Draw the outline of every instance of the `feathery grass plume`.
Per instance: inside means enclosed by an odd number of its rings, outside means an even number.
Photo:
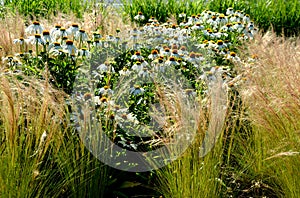
[[[19,38],[20,37],[24,37],[25,31],[24,25],[21,21],[23,21],[23,19],[20,15],[16,14],[11,14],[13,13],[8,12],[5,17],[4,19],[0,20],[0,46],[2,46],[3,55],[6,55],[20,52],[20,48],[19,45],[13,45],[13,39]],[[17,24],[16,21],[19,21]]]
[[[61,127],[64,116],[63,97],[60,93],[52,89],[46,81],[40,81],[17,74],[12,74],[1,72],[1,82],[0,89],[1,95],[0,100],[1,106],[0,111],[1,133],[0,137],[1,143],[0,150],[1,156],[0,165],[0,190],[2,196],[24,197],[31,196],[44,196],[50,193],[54,196],[62,186],[59,180],[55,181],[55,175],[52,170],[54,163],[50,153],[58,151],[59,147],[54,148],[52,144],[55,142],[59,142],[63,132]],[[53,186],[49,186],[46,182],[52,182]],[[22,77],[22,82],[17,79]]]
[[[49,196],[53,197],[70,196],[84,197],[89,196],[99,196],[104,197],[105,189],[108,183],[108,169],[96,159],[89,152],[76,134],[74,134],[69,120],[69,114],[65,102],[66,94],[52,88],[47,80],[43,81],[26,76],[19,73],[17,74],[1,71],[0,98],[0,121],[1,125],[0,130],[0,187],[1,195],[7,197],[40,197]]]
[[[300,172],[298,168],[300,164],[300,157],[299,153],[300,147],[300,121],[300,85],[300,42],[299,38],[290,38],[278,37],[273,33],[269,32],[258,37],[247,46],[247,53],[254,55],[250,62],[244,65],[244,74],[247,79],[240,89],[243,98],[249,111],[249,119],[251,123],[252,131],[251,139],[246,143],[247,147],[241,159],[244,163],[245,169],[255,175],[268,176],[270,181],[269,185],[278,196],[291,197],[299,197],[300,193],[298,186],[300,185]]]
[[[181,157],[167,166],[156,171],[157,175],[157,191],[161,193],[165,197],[199,197],[199,194],[204,197],[216,197],[220,196],[222,181],[220,180],[222,159],[223,147],[222,138],[218,138],[223,136],[222,132],[223,130],[228,105],[227,100],[227,90],[219,76],[215,83],[212,85],[206,100],[198,103],[199,108],[196,114],[189,115],[197,121],[197,128],[192,130],[197,130],[194,141]],[[179,104],[185,106],[180,100],[178,100]],[[181,123],[180,119],[175,123]],[[178,98],[181,96],[174,96]]]

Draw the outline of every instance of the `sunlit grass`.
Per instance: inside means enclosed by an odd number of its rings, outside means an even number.
[[[70,124],[68,112],[65,103],[65,94],[59,91],[54,90],[48,82],[35,79],[20,75],[1,74],[1,108],[0,112],[1,132],[0,138],[1,142],[0,147],[0,195],[4,197],[35,197],[48,196],[55,197],[66,196],[81,197],[96,194],[103,197],[105,192],[104,188],[107,184],[108,175],[107,168],[86,151],[85,147],[73,130]],[[22,77],[22,81],[17,80]]]
[[[246,65],[246,75],[248,79],[242,88],[243,98],[248,108],[249,117],[247,119],[251,121],[252,135],[245,146],[241,157],[241,161],[246,171],[249,170],[263,181],[265,179],[273,184],[272,191],[276,192],[277,196],[292,197],[299,197],[299,172],[297,168],[299,164],[300,155],[299,116],[299,71],[300,67],[299,50],[299,39],[279,38],[270,33],[256,39],[255,43],[249,45],[249,52],[253,54],[257,54],[258,58],[253,64]]]

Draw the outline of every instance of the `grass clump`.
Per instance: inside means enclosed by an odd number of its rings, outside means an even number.
[[[86,149],[84,145],[73,131],[69,119],[65,104],[65,94],[52,88],[47,80],[38,80],[21,74],[17,74],[7,71],[1,71],[1,83],[0,87],[1,93],[0,124],[1,122],[0,133],[0,195],[3,197],[53,197],[70,196],[74,197],[91,196],[95,195],[103,197],[106,192],[103,187],[109,184],[108,177],[108,169],[91,155]]]
[[[61,126],[64,115],[63,110],[62,101],[59,93],[47,86],[47,82],[39,82],[33,79],[25,78],[21,84],[15,75],[5,74],[2,70],[1,79],[1,112],[0,116],[1,128],[1,148],[0,146],[1,154],[0,186],[1,196],[7,197],[36,196],[47,196],[54,188],[58,194],[63,184],[58,181],[54,181],[56,176],[52,170],[53,162],[53,158],[49,157],[51,153],[56,153],[60,147],[55,148],[51,145],[61,139],[63,132]],[[46,179],[47,177],[47,182],[41,182]],[[50,186],[48,182],[53,183]]]
[[[230,100],[233,105],[228,109],[226,123],[226,129],[224,134],[223,161],[221,176],[224,186],[220,193],[220,196],[247,197],[252,196],[265,197],[296,197],[300,195],[297,188],[299,181],[299,172],[294,168],[299,166],[299,124],[298,120],[299,112],[299,90],[297,86],[299,82],[299,59],[297,55],[299,52],[299,40],[291,38],[277,37],[275,33],[268,32],[267,34],[260,34],[252,41],[245,45],[246,50],[242,50],[242,54],[247,57],[251,56],[248,60],[243,57],[241,58],[246,61],[241,64],[237,65],[239,75],[229,83],[231,89],[235,91]]]
[[[224,124],[227,111],[227,93],[219,78],[218,81],[213,85],[209,94],[209,103],[208,108],[203,106],[200,108],[199,112],[195,116],[197,117],[198,125],[196,135],[192,145],[189,147],[181,157],[167,166],[158,170],[157,171],[157,190],[162,193],[163,197],[198,197],[200,193],[204,197],[219,197],[224,186],[221,176],[222,174],[223,154],[224,150],[223,149],[224,143],[222,140],[224,128]]]
[[[253,183],[252,188],[264,186],[269,189],[278,197],[298,197],[300,192],[298,188],[299,184],[299,173],[298,169],[300,156],[299,149],[299,131],[300,127],[299,122],[299,71],[300,67],[299,50],[299,39],[289,39],[281,37],[277,37],[273,34],[269,33],[257,38],[254,43],[249,45],[249,52],[257,57],[256,61],[246,65],[246,77],[248,79],[242,88],[242,97],[246,104],[248,115],[251,125],[248,129],[251,129],[251,136],[247,143],[243,140],[244,148],[240,156],[240,162],[242,162],[242,167],[248,175],[255,175],[261,180]],[[268,180],[269,185],[263,182]]]

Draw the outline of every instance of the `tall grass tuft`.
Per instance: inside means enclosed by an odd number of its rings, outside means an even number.
[[[221,179],[223,159],[223,138],[224,124],[228,105],[227,100],[227,94],[220,80],[211,87],[210,91],[208,103],[204,105],[200,103],[201,108],[196,116],[197,124],[196,135],[194,141],[181,157],[167,166],[157,171],[158,183],[158,190],[165,198],[178,197],[219,197],[224,184]]]
[[[52,144],[59,139],[63,132],[61,127],[64,114],[62,95],[51,88],[47,82],[43,81],[39,81],[29,78],[23,78],[21,83],[18,79],[22,76],[6,74],[2,71],[0,88],[1,92],[0,120],[1,124],[0,133],[0,168],[0,195],[3,197],[18,197],[45,196],[49,195],[50,191],[54,191],[53,196],[60,192],[62,183],[55,179],[56,175],[52,170],[53,160],[50,154],[58,151],[59,147],[53,148]]]
[[[248,109],[248,117],[251,122],[252,131],[251,139],[244,143],[242,155],[239,156],[243,165],[242,168],[250,175],[260,176],[261,180],[254,183],[252,188],[265,185],[264,180],[269,180],[268,188],[272,189],[278,197],[299,197],[300,193],[299,189],[300,181],[300,172],[298,168],[300,164],[300,110],[300,75],[300,50],[299,46],[300,42],[299,38],[295,39],[290,39],[282,37],[276,37],[275,34],[269,32],[259,37],[247,47],[250,54],[258,54],[258,59],[254,63],[245,66],[247,82],[241,89],[243,98]]]
[[[48,81],[39,80],[19,74],[10,74],[1,70],[0,100],[0,197],[59,197],[63,196],[74,197],[91,197],[98,196],[103,197],[106,192],[106,188],[109,183],[108,169],[90,154],[81,141],[78,135],[74,132],[70,123],[69,113],[66,109],[65,99],[66,95],[59,91],[52,89]]]

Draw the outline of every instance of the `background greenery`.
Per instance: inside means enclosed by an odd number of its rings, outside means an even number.
[[[180,13],[186,13],[188,17],[189,15],[201,13],[205,9],[226,14],[226,9],[230,7],[234,8],[234,10],[239,10],[243,11],[251,16],[252,20],[254,20],[263,31],[273,29],[278,35],[283,33],[287,36],[299,35],[300,29],[300,1],[290,0],[245,0],[241,1],[231,0],[196,0],[198,1],[190,0],[186,1],[180,0],[172,0],[168,1],[162,0],[133,0],[131,1],[123,0],[124,8],[125,13],[129,15],[132,21],[140,10],[146,18],[145,22],[152,16],[156,17],[160,21],[164,22],[173,16],[178,19]]]
[[[30,0],[3,0],[3,6],[8,9],[10,9],[13,11],[18,12],[26,16],[29,16],[33,18],[48,17],[51,15],[55,15],[61,12],[66,14],[73,13],[78,17],[82,17],[84,12],[91,6],[93,2],[92,1],[70,0],[46,0],[42,1]]]

